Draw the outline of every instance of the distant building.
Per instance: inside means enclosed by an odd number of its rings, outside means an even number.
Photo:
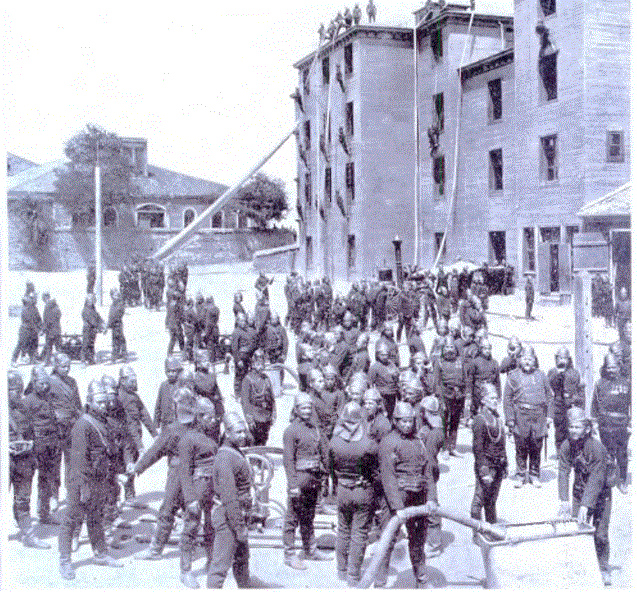
[[[119,267],[136,251],[143,257],[151,255],[163,243],[186,227],[227,189],[225,185],[187,175],[149,164],[147,141],[142,138],[122,138],[125,151],[133,163],[136,192],[126,203],[103,207],[103,256],[107,266]],[[71,214],[56,191],[57,170],[66,167],[66,159],[28,167],[7,179],[8,207],[9,217],[16,224],[9,224],[9,267],[40,267],[45,265],[53,269],[83,268],[94,256],[94,208],[86,215]],[[210,263],[249,259],[253,251],[295,241],[290,232],[273,233],[264,241],[264,232],[254,229],[252,221],[229,204],[197,232],[194,238],[183,246],[179,254],[193,263]],[[33,258],[31,249],[25,249],[24,225],[32,224],[35,213],[41,224],[47,229],[49,261]]]
[[[489,14],[478,1],[473,17],[468,3],[437,3],[430,0],[415,13],[415,29],[397,29],[365,24],[342,32],[330,51],[325,44],[319,53],[319,63],[303,93],[305,114],[295,111],[313,133],[315,104],[326,105],[325,59],[330,57],[329,69],[347,71],[347,45],[354,64],[353,78],[345,80],[346,91],[332,85],[332,135],[348,114],[348,103],[353,100],[355,119],[352,159],[355,167],[355,207],[347,231],[334,232],[329,217],[318,222],[312,207],[321,201],[327,166],[323,157],[317,182],[315,136],[301,132],[298,139],[309,148],[309,166],[298,156],[299,198],[308,209],[300,243],[309,270],[341,276],[373,276],[385,260],[392,262],[391,238],[398,234],[403,241],[403,262],[433,265],[447,226],[450,230],[439,262],[446,264],[462,259],[495,264],[505,260],[515,266],[519,279],[524,272],[534,277],[540,293],[570,292],[573,235],[581,230],[580,209],[630,181],[629,129],[630,31],[628,1],[580,3],[575,0],[515,0],[513,14]],[[302,88],[314,53],[296,63]],[[342,254],[349,254],[355,244],[354,256],[331,254],[321,237],[334,237]],[[418,105],[419,143],[414,142],[414,94]],[[343,186],[341,173],[333,186]],[[403,41],[388,41],[392,34]],[[339,215],[332,203],[331,216]],[[343,265],[344,257],[355,265]]]
[[[37,163],[31,161],[22,157],[15,155],[11,153],[7,153],[7,177],[15,175],[27,169],[37,166]]]

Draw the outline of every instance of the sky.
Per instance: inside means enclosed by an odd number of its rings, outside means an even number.
[[[61,1],[52,3],[14,3],[4,12],[4,133],[6,150],[40,163],[63,158],[65,142],[90,122],[120,135],[148,138],[149,163],[232,186],[290,130],[295,121],[291,94],[299,81],[292,63],[317,48],[319,22],[327,23],[346,6],[340,1],[318,0],[311,2],[244,0],[230,7],[221,2],[178,2],[169,9],[161,3],[136,2],[82,3]],[[425,3],[412,0],[376,1],[378,25],[413,26],[413,12]],[[293,137],[262,170],[283,179],[293,204],[296,150]],[[513,0],[477,0],[478,10],[502,7],[511,14]],[[367,0],[359,2],[364,14]]]

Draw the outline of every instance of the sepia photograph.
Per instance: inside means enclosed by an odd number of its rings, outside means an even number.
[[[632,588],[632,443],[631,8],[628,0],[478,0],[244,1],[232,7],[188,0],[177,5],[123,2],[77,4],[13,3],[3,11],[4,134],[7,199],[0,208],[0,360],[7,377],[7,401],[1,408],[0,589],[22,589],[353,588],[568,589]]]

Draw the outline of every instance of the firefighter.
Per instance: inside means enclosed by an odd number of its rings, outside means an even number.
[[[178,379],[183,370],[183,366],[180,358],[174,354],[165,359],[164,366],[166,376],[166,380],[162,382],[159,389],[154,412],[154,425],[160,430],[171,423],[175,420],[174,399],[174,394],[178,387]]]
[[[213,485],[213,465],[218,446],[217,442],[219,426],[215,407],[209,399],[193,396],[187,399],[192,408],[183,407],[180,413],[189,413],[193,418],[193,423],[189,424],[179,441],[179,475],[186,511],[184,517],[184,524],[180,541],[180,579],[185,586],[197,589],[199,585],[192,571],[192,566],[195,541],[202,515],[204,524],[204,536],[203,540],[207,559],[206,572],[212,563],[212,547],[214,539],[214,532],[211,513],[214,490]]]
[[[292,419],[283,436],[283,462],[287,479],[288,501],[283,530],[284,564],[294,569],[302,570],[307,568],[303,560],[326,560],[330,558],[317,550],[313,524],[322,478],[327,468],[327,443],[323,437],[315,419],[312,399],[308,394],[298,393],[295,398]],[[300,527],[303,550],[300,555],[296,555],[293,550],[296,527]]]
[[[334,430],[329,449],[330,461],[330,470],[337,481],[338,527],[336,550],[337,567],[339,580],[346,580],[348,586],[355,587],[359,581],[370,528],[374,514],[374,479],[378,471],[378,443],[366,433],[363,411],[357,402],[348,402],[343,409]]]
[[[216,427],[209,427],[210,431],[216,442],[219,442],[220,430],[221,421],[224,413],[224,407],[223,400],[210,359],[209,350],[203,349],[199,349],[195,354],[194,390],[195,394],[210,401],[215,409],[216,417]]]
[[[67,498],[67,506],[59,536],[60,572],[63,579],[70,580],[75,579],[75,571],[71,562],[71,550],[73,535],[77,525],[85,515],[91,545],[94,555],[93,560],[95,564],[113,567],[123,567],[122,563],[116,561],[108,555],[103,524],[103,514],[106,495],[106,484],[109,467],[109,455],[113,453],[113,445],[106,422],[109,414],[115,402],[115,397],[105,389],[101,381],[93,380],[89,383],[87,395],[87,412],[80,417],[73,427],[71,435],[71,455],[70,488]]]
[[[203,330],[203,337],[207,345],[211,361],[213,362],[217,361],[219,354],[219,335],[220,337],[219,324],[220,310],[216,305],[212,296],[208,296],[205,303],[206,309],[205,324]]]
[[[574,405],[585,408],[584,387],[579,371],[573,367],[571,356],[567,348],[563,346],[559,348],[555,354],[555,367],[548,371],[547,377],[554,394],[554,411],[553,422],[554,426],[556,451],[560,449],[562,442],[568,437],[567,410]]]
[[[55,299],[50,297],[49,292],[44,292],[41,299],[45,302],[42,318],[42,330],[45,335],[45,344],[42,353],[40,357],[44,362],[47,367],[50,363],[54,344],[55,345],[56,353],[61,351],[61,325],[60,321],[61,317],[61,311]]]
[[[120,360],[125,361],[127,356],[126,342],[123,330],[123,318],[125,311],[124,302],[118,290],[114,287],[110,293],[112,300],[112,304],[109,311],[107,326],[112,332],[112,355],[111,359],[114,364]]]
[[[519,367],[511,372],[507,378],[503,394],[505,419],[510,434],[515,437],[516,457],[516,478],[514,486],[519,488],[526,482],[527,472],[527,460],[529,482],[535,487],[541,487],[539,476],[542,444],[553,416],[553,393],[546,377],[538,367],[536,355],[532,347],[526,346],[521,349],[519,360]]]
[[[240,448],[246,444],[248,436],[248,430],[242,418],[237,413],[226,413],[223,420],[225,431],[222,443],[214,459],[213,470],[214,506],[212,516],[212,522],[214,530],[214,540],[212,550],[212,558],[207,575],[207,588],[222,588],[228,570],[232,566],[237,588],[250,588],[248,532],[248,518],[252,503],[251,489],[252,479],[250,465]]]
[[[8,381],[9,449],[10,487],[13,487],[13,515],[17,523],[24,546],[40,549],[49,549],[50,545],[34,535],[34,527],[31,522],[30,509],[30,502],[33,476],[37,467],[37,460],[33,451],[34,435],[29,423],[23,403],[22,396],[24,384],[21,376],[16,370],[9,370],[7,375]]]
[[[473,499],[471,505],[471,516],[481,521],[483,508],[487,523],[496,523],[496,503],[502,481],[507,473],[506,432],[504,424],[498,412],[499,392],[492,383],[484,383],[481,389],[480,406],[473,423],[473,442],[474,468],[476,480]]]
[[[404,402],[398,402],[394,410],[393,419],[393,430],[380,442],[380,464],[382,485],[391,516],[406,507],[425,505],[427,511],[432,512],[437,508],[437,494],[433,471],[433,462],[424,444],[416,432],[414,408],[409,404]],[[422,589],[428,585],[425,563],[424,545],[427,533],[427,516],[418,516],[405,521],[409,540],[409,553],[417,587]],[[382,587],[386,585],[390,556],[396,541],[395,536],[376,576],[376,587]]]
[[[82,312],[83,329],[82,330],[82,338],[81,361],[87,365],[91,365],[95,363],[95,339],[98,332],[106,330],[102,319],[95,307],[95,297],[93,293],[89,293],[86,297],[84,306]]]
[[[252,364],[250,372],[243,378],[241,389],[241,403],[244,415],[252,441],[254,446],[266,446],[270,429],[276,418],[276,409],[272,383],[264,371],[265,361],[263,350],[257,348],[252,357]]]
[[[389,419],[391,419],[393,411],[398,395],[398,369],[394,361],[389,358],[389,350],[385,342],[379,340],[376,345],[376,362],[371,365],[368,375],[370,385],[376,387],[383,398],[385,411]]]
[[[483,383],[488,383],[494,386],[498,395],[498,399],[501,399],[501,387],[499,365],[493,358],[491,353],[492,349],[491,344],[487,338],[483,338],[479,341],[478,348],[478,355],[468,360],[466,368],[468,385],[466,386],[471,392],[471,407],[470,409],[471,417],[475,416],[480,405],[481,394],[481,387]]]
[[[629,380],[621,375],[618,360],[611,354],[606,354],[600,373],[601,377],[595,384],[592,398],[591,415],[597,422],[600,439],[618,468],[618,479],[617,488],[623,494],[627,493],[628,440],[630,435],[631,385]]]
[[[608,453],[601,442],[592,435],[592,423],[582,408],[574,406],[567,411],[568,425],[568,438],[563,442],[559,452],[558,475],[559,517],[575,517],[580,524],[585,525],[591,521],[595,529],[594,539],[598,562],[605,587],[612,585],[609,562],[609,525],[611,509],[611,487],[608,481],[609,473]],[[572,502],[569,504],[569,478],[572,468],[574,472],[574,479],[572,491]]]
[[[253,350],[253,342],[252,335],[248,328],[246,314],[240,311],[235,317],[236,325],[231,337],[231,350],[235,366],[234,389],[236,398],[239,398],[241,391],[243,379],[247,374],[250,368],[249,366],[250,360]]]

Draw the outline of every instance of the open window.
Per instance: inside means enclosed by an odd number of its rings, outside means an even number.
[[[445,159],[444,155],[433,158],[433,170],[434,194],[434,199],[440,199],[444,197],[445,191]]]
[[[344,48],[344,70],[345,76],[351,76],[353,72],[353,49],[352,44],[347,44]]]
[[[145,204],[137,207],[136,210],[136,224],[138,227],[152,229],[166,227],[166,211],[164,207],[157,204]]]
[[[503,161],[502,148],[489,151],[489,187],[492,192],[501,191],[503,190]]]
[[[434,128],[436,126],[441,133],[444,129],[444,93],[438,93],[433,95],[433,115],[432,119]]]
[[[540,138],[540,180],[546,182],[556,181],[558,178],[558,163],[557,140],[557,135],[555,134]]]
[[[489,122],[495,122],[502,119],[502,82],[501,77],[488,82],[488,92],[489,96],[488,107],[488,116]]]
[[[540,102],[547,102],[556,100],[558,95],[557,78],[557,51],[543,55],[539,58],[540,96]]]
[[[115,228],[117,225],[117,214],[115,208],[111,206],[107,206],[103,212],[103,228]]]
[[[351,205],[355,198],[355,166],[353,162],[351,162],[346,164],[345,175],[346,188],[348,201]]]
[[[184,211],[183,218],[183,227],[185,228],[191,224],[195,217],[195,210],[192,208],[188,208]]]

